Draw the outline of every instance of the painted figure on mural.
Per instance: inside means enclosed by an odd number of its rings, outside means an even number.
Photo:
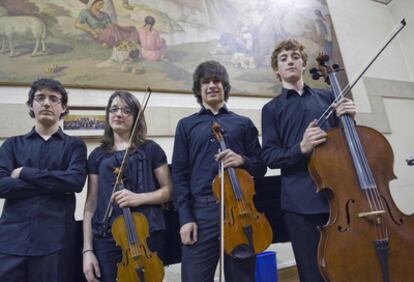
[[[321,11],[317,8],[315,11],[316,18],[317,17],[315,21],[315,26],[319,37],[322,42],[323,50],[328,54],[330,59],[332,60],[332,53],[333,49],[332,38],[332,31],[330,21],[328,17],[328,15],[323,15]]]
[[[81,11],[78,18],[75,22],[75,27],[88,33],[96,40],[103,44],[105,46],[112,47],[118,43],[124,40],[139,43],[139,36],[136,28],[133,26],[122,27],[114,23],[110,16],[102,10],[105,4],[104,0],[94,0],[90,5],[88,9],[85,9]]]
[[[150,61],[157,61],[162,59],[165,53],[166,49],[166,45],[165,40],[161,37],[159,32],[154,27],[156,21],[154,17],[150,16],[145,16],[145,25],[138,29],[138,31],[140,42],[140,52],[143,59]]]

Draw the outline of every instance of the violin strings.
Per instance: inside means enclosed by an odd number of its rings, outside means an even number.
[[[234,169],[232,168],[228,168],[227,170],[233,189],[233,193],[234,191],[237,201],[238,209],[242,211],[243,212],[247,212],[247,208],[245,205],[244,201],[241,201],[242,197],[243,197],[242,192],[239,185],[238,184],[237,178],[236,178]],[[226,145],[223,138],[221,138],[220,143],[221,150],[223,151],[226,149]]]

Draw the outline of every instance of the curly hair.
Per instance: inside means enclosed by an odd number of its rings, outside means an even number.
[[[210,78],[218,78],[222,83],[224,90],[224,100],[227,101],[230,93],[231,86],[229,82],[229,77],[226,69],[223,65],[216,61],[210,60],[211,61],[206,61],[198,65],[196,69],[193,74],[193,86],[192,90],[199,104],[202,104],[201,89],[201,83],[203,79]]]
[[[45,78],[41,78],[33,82],[29,91],[28,95],[28,99],[26,103],[26,105],[30,107],[28,108],[32,108],[35,95],[36,92],[45,89],[58,93],[61,95],[61,104],[63,108],[66,108],[65,112],[61,113],[60,119],[69,113],[69,111],[67,107],[68,101],[68,94],[67,92],[63,86],[59,81],[52,79]],[[35,117],[34,113],[32,109],[30,109],[29,113],[30,117],[34,118]]]
[[[272,51],[271,62],[271,66],[274,71],[278,71],[278,55],[283,51],[298,51],[301,55],[304,65],[306,67],[308,55],[306,54],[304,45],[302,44],[298,41],[295,39],[291,38],[282,41],[277,44],[273,52]],[[278,77],[280,79],[279,74]]]

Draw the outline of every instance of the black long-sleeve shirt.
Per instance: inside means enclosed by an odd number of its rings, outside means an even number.
[[[192,200],[200,196],[212,195],[212,183],[214,178],[218,172],[218,162],[215,161],[214,155],[218,153],[219,146],[214,137],[212,130],[212,125],[215,121],[220,125],[228,147],[236,153],[242,155],[245,161],[243,168],[247,170],[252,175],[256,177],[264,176],[266,170],[266,166],[261,158],[261,149],[258,139],[258,131],[250,119],[236,114],[224,107],[219,110],[219,113],[215,115],[209,110],[202,108],[199,112],[180,120],[177,126],[175,138],[172,166],[172,177],[174,185],[174,203],[179,213],[180,225],[195,221],[192,210]]]
[[[85,143],[79,139],[66,135],[60,129],[45,141],[33,128],[28,134],[7,139],[0,148],[0,198],[5,198],[5,202],[2,215],[0,219],[0,252],[15,255],[43,255],[54,252],[64,247],[65,237],[68,226],[74,222],[75,200],[74,192],[81,192],[86,178],[86,155],[87,151]],[[13,170],[23,166],[19,178],[11,178],[10,175]]]
[[[282,93],[278,96],[274,98],[263,107],[262,112],[262,130],[263,144],[262,155],[267,165],[271,168],[280,168],[282,177],[281,182],[282,187],[281,200],[281,207],[285,210],[305,214],[327,213],[329,210],[326,198],[322,195],[316,192],[316,187],[309,174],[307,167],[310,154],[302,154],[300,147],[300,143],[303,137],[304,132],[311,121],[320,117],[323,112],[333,101],[333,95],[330,91],[319,89],[312,89],[305,85],[303,94],[299,95],[295,90],[282,89]],[[338,125],[339,120],[334,113],[323,124],[321,128],[325,130]]]

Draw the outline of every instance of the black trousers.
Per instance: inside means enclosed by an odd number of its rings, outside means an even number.
[[[214,275],[220,255],[220,208],[213,196],[199,197],[193,205],[193,211],[198,227],[198,241],[193,245],[183,245],[182,250],[182,261],[181,272],[182,282],[209,282],[214,281]],[[255,260],[255,256],[247,259],[237,259],[225,254],[224,264],[225,276],[226,282],[254,282]]]
[[[319,231],[317,227],[323,225],[327,222],[329,215],[325,214],[306,215],[289,212],[285,212],[284,218],[292,245],[298,270],[300,279],[301,282],[315,282],[324,281],[320,273],[317,261],[317,253],[320,236]]]
[[[5,254],[0,254],[0,281],[32,282],[57,282],[68,281],[72,282],[73,277],[67,275],[73,275],[74,270],[69,268],[73,265],[67,258],[65,250],[46,255],[40,256],[21,256]]]

